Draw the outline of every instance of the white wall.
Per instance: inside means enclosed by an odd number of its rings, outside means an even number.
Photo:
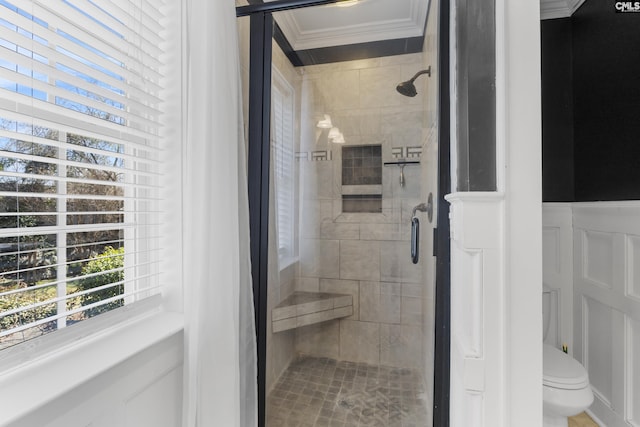
[[[541,168],[540,63],[539,6],[538,2],[512,2],[496,0],[496,129],[498,193],[456,193],[447,198],[452,204],[452,273],[451,426],[485,426],[489,427],[536,426],[542,425],[542,271]],[[456,111],[455,88],[452,88],[452,111]],[[455,82],[455,68],[452,77]]]
[[[95,378],[65,394],[57,397],[51,402],[14,423],[7,425],[11,427],[73,427],[77,426],[106,427],[175,427],[182,424],[182,338],[181,333],[163,341],[138,354]],[[90,360],[78,363],[91,363]]]
[[[542,178],[540,42],[539,2],[498,1],[496,3],[496,74],[498,165],[505,165],[498,171],[499,185],[505,192],[505,292],[504,296],[506,340],[505,363],[506,382],[501,399],[506,416],[505,426],[525,425],[538,426],[542,424],[542,308],[541,290],[542,276],[542,201],[541,186]]]
[[[38,347],[46,348],[48,335],[30,343],[31,347],[14,348],[22,359],[36,357],[11,369],[4,369],[0,379],[0,426],[15,427],[176,427],[182,423],[183,343],[183,318],[179,314],[160,313],[116,326],[104,332],[81,339],[72,345],[38,356]],[[10,362],[10,358],[4,357],[3,365]],[[9,349],[10,356],[14,349]]]

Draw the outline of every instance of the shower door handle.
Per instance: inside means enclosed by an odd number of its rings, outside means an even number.
[[[419,229],[420,227],[418,218],[414,216],[411,220],[411,259],[413,264],[417,264],[419,260]]]

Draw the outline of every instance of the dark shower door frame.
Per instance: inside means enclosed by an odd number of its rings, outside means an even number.
[[[248,129],[248,190],[250,217],[250,248],[258,363],[258,427],[265,427],[266,391],[267,312],[269,191],[271,80],[272,54],[272,42],[274,27],[273,12],[335,3],[339,0],[280,0],[264,3],[260,0],[249,0],[250,5],[236,8],[236,16],[250,16],[249,124]],[[440,0],[439,15],[439,44],[438,57],[439,79],[438,200],[437,222],[438,227],[435,231],[433,252],[436,257],[435,341],[433,421],[434,427],[445,427],[449,426],[450,354],[450,262],[449,205],[443,197],[451,192],[450,155],[449,42],[449,0]]]

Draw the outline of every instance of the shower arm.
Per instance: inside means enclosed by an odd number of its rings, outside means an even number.
[[[432,222],[433,214],[433,194],[430,192],[428,196],[426,204],[425,202],[421,203],[414,207],[412,213],[412,218],[415,218],[416,214],[417,211],[424,212],[428,213],[427,214],[428,219],[430,223]]]
[[[417,211],[426,212],[428,208],[427,204],[425,203],[420,203],[420,204],[414,207],[412,213],[412,217],[415,217]]]
[[[431,66],[429,66],[428,69],[422,70],[416,73],[413,78],[412,78],[408,81],[412,83],[421,75],[424,74],[428,74],[429,77],[431,77]]]

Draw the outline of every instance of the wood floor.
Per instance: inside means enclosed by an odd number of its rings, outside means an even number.
[[[569,427],[599,427],[599,425],[590,418],[589,415],[584,412],[574,417],[569,418]]]

